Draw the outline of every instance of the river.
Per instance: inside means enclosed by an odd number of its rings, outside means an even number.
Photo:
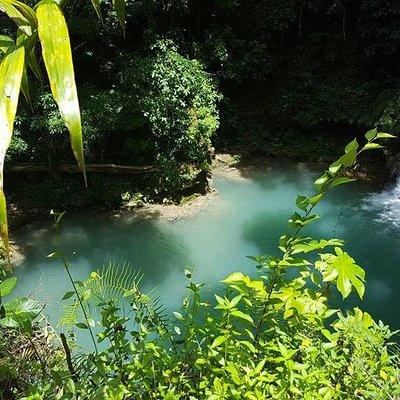
[[[143,219],[129,216],[119,217],[104,213],[65,216],[63,227],[63,242],[72,266],[71,271],[76,279],[83,279],[92,271],[111,261],[118,263],[128,262],[133,269],[141,269],[144,275],[142,288],[145,292],[154,288],[168,310],[179,308],[185,291],[184,267],[193,269],[195,280],[205,283],[206,291],[217,290],[218,282],[232,271],[255,272],[255,265],[245,256],[277,253],[276,247],[279,236],[287,231],[286,221],[293,211],[297,194],[311,194],[313,180],[320,173],[320,169],[302,164],[286,164],[272,163],[233,174],[217,173],[212,184],[219,192],[193,215],[171,221],[163,218]],[[362,307],[395,329],[400,328],[400,291],[397,287],[400,277],[400,186],[381,192],[365,184],[354,183],[341,187],[337,187],[317,209],[322,219],[313,224],[307,233],[323,238],[336,237],[346,240],[346,249],[366,271],[366,294]],[[53,322],[59,317],[61,298],[64,292],[70,289],[63,269],[59,264],[46,258],[47,254],[55,250],[55,239],[51,223],[40,222],[15,233],[14,240],[22,245],[26,260],[15,270],[19,280],[16,294],[31,294],[47,304],[46,311]],[[360,305],[359,301],[353,296],[346,305]]]

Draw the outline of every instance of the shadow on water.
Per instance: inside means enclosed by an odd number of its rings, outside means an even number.
[[[122,264],[128,261],[133,269],[140,269],[143,273],[143,290],[149,291],[162,284],[162,289],[159,294],[169,303],[174,304],[175,298],[168,300],[171,293],[178,294],[184,292],[184,285],[183,266],[187,264],[190,256],[190,249],[186,246],[184,241],[164,223],[159,223],[156,219],[131,221],[100,217],[95,219],[91,218],[71,219],[65,222],[62,229],[63,249],[71,264],[71,271],[75,279],[85,279],[91,271],[96,270],[111,262]],[[33,228],[17,236],[17,241],[24,244],[25,261],[16,271],[19,281],[18,290],[19,294],[36,291],[36,297],[44,298],[50,307],[49,313],[52,314],[52,303],[58,303],[65,291],[70,290],[66,274],[59,262],[47,259],[47,254],[57,249],[54,231],[50,226],[38,229]],[[166,287],[167,282],[176,283],[171,287]],[[176,285],[183,289],[177,291]],[[32,282],[37,282],[34,288]]]

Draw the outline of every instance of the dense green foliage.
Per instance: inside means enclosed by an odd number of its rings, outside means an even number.
[[[354,167],[361,152],[382,147],[379,142],[394,136],[373,129],[365,134],[366,143],[361,147],[355,139],[346,146],[344,154],[327,169],[314,183],[315,193],[310,196],[298,196],[296,202],[297,210],[288,221],[292,232],[279,238],[280,256],[253,256],[258,272],[251,276],[236,272],[223,279],[225,290],[210,298],[203,295],[203,285],[195,282],[190,271],[185,269],[188,290],[181,309],[170,317],[163,309],[161,300],[140,292],[140,275],[134,273],[129,265],[119,266],[113,264],[91,274],[86,281],[77,281],[61,247],[60,224],[63,214],[54,214],[59,249],[47,257],[63,265],[72,288],[63,296],[64,310],[57,333],[36,319],[41,315],[39,304],[23,297],[4,304],[0,321],[0,344],[3,355],[0,371],[3,394],[28,400],[53,399],[211,399],[396,399],[400,394],[400,362],[390,329],[358,308],[350,310],[332,308],[332,296],[340,296],[344,299],[353,294],[362,298],[364,294],[365,272],[345,250],[343,241],[334,238],[316,239],[304,235],[304,229],[320,217],[313,211],[331,188],[353,181],[348,176],[349,169]],[[90,340],[83,352],[78,346],[78,340],[73,334],[75,328],[83,331]],[[0,283],[0,292],[6,297],[16,284],[16,278],[9,278]],[[23,337],[28,338],[30,352],[18,354],[16,347]],[[50,343],[39,348],[41,330]],[[23,379],[17,379],[21,368]]]
[[[89,2],[77,5],[70,3],[65,11],[70,31],[82,113],[86,157],[89,162],[134,165],[159,164],[163,173],[151,180],[163,186],[159,198],[170,197],[179,198],[178,192],[200,170],[208,170],[211,144],[221,151],[231,150],[248,153],[260,152],[285,158],[306,159],[326,159],[339,152],[342,145],[349,137],[362,131],[368,126],[377,126],[398,133],[399,81],[397,62],[399,55],[399,7],[396,1],[376,1],[364,2],[331,0],[318,2],[294,0],[276,1],[235,0],[215,1],[169,1],[150,0],[142,2],[126,2],[125,39],[121,34],[121,30],[114,12],[109,4],[102,4],[104,24],[97,20]],[[72,161],[63,125],[46,83],[37,84],[30,78],[32,106],[21,103],[15,135],[8,153],[7,165],[30,162],[56,167],[59,163]],[[53,176],[32,176],[37,186],[44,177],[62,192],[62,183]],[[132,192],[143,191],[147,197],[152,190],[128,183]],[[16,200],[23,198],[21,191],[5,187]],[[113,196],[117,205],[121,194],[115,186]],[[5,33],[12,32],[12,22],[5,21]],[[94,180],[110,181],[109,176],[100,177]],[[89,199],[82,204],[91,204]]]

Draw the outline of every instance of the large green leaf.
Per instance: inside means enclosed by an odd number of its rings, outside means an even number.
[[[0,297],[2,297],[6,296],[10,294],[14,288],[17,282],[17,277],[12,277],[5,280],[0,283]]]
[[[30,332],[31,322],[38,316],[41,311],[41,307],[39,303],[32,299],[26,298],[17,298],[9,302],[4,305],[5,314],[4,318],[0,319],[0,326],[5,326],[11,328],[22,328]]]
[[[39,3],[37,8],[38,28],[39,36],[42,47],[42,52],[53,96],[59,107],[61,115],[70,133],[71,147],[81,169],[85,175],[85,170],[80,112],[74,73],[71,49],[68,29],[62,11],[56,2],[52,1],[46,1]]]
[[[365,290],[364,282],[365,276],[365,271],[355,263],[354,259],[337,246],[335,250],[336,255],[332,254],[325,254],[321,255],[321,261],[316,261],[316,266],[321,272],[323,276],[323,281],[328,282],[335,281],[338,289],[345,299],[351,292],[353,286],[361,298],[363,297]]]
[[[8,230],[7,221],[6,201],[3,190],[3,172],[5,155],[11,140],[14,121],[18,103],[21,83],[24,67],[25,51],[22,45],[17,46],[13,45],[8,50],[0,64],[0,155],[0,233],[7,252],[9,254]]]

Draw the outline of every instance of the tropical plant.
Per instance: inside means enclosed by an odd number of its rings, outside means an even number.
[[[67,1],[44,0],[37,3],[33,8],[19,0],[0,0],[0,11],[5,13],[17,26],[15,40],[8,36],[0,36],[0,132],[1,136],[0,147],[0,234],[8,252],[9,245],[6,201],[3,188],[3,181],[4,159],[12,137],[20,90],[24,93],[26,100],[30,100],[27,78],[27,72],[29,68],[38,79],[42,79],[41,71],[36,54],[36,47],[40,44],[42,54],[53,97],[58,105],[62,118],[69,131],[72,150],[86,181],[81,122],[78,97],[75,81],[69,33],[62,9]],[[122,28],[124,29],[125,7],[125,0],[112,0],[113,5]],[[97,14],[101,18],[100,0],[91,0]]]

